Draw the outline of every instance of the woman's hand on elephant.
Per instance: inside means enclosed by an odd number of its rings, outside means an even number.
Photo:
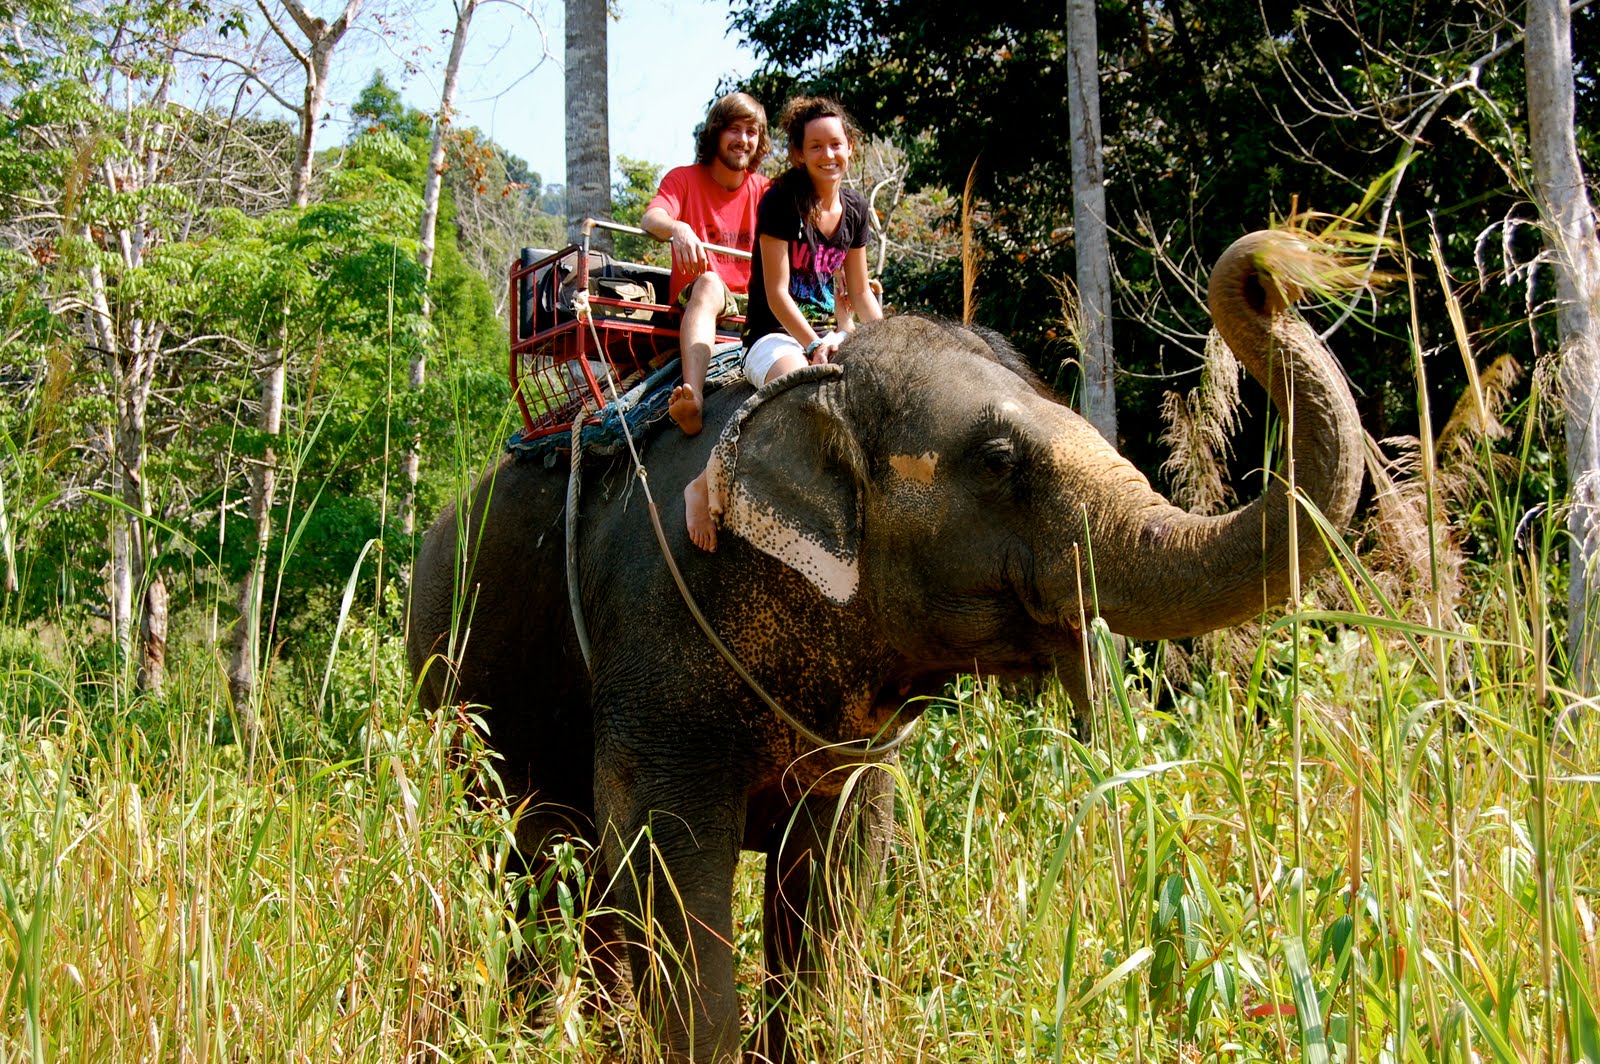
[[[840,344],[846,334],[836,329],[824,335],[817,340],[815,345],[810,351],[810,365],[827,364],[837,352]]]

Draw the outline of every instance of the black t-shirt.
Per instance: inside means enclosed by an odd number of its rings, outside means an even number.
[[[806,319],[821,333],[832,327],[836,310],[832,276],[842,267],[849,249],[865,247],[868,234],[868,205],[865,199],[851,188],[841,189],[843,211],[840,222],[834,233],[825,237],[808,221],[801,218],[794,193],[793,179],[809,182],[810,177],[800,170],[776,180],[764,195],[757,209],[756,244],[752,265],[746,321],[742,337],[747,348],[762,336],[785,330],[772,311],[767,296],[760,246],[761,236],[773,236],[788,243],[789,277],[788,291]]]

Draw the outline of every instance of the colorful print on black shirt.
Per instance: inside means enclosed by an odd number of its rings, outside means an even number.
[[[865,247],[868,233],[868,206],[864,198],[852,189],[841,189],[843,212],[835,232],[824,237],[808,220],[800,218],[789,174],[773,183],[761,200],[757,213],[757,250],[752,263],[749,304],[742,338],[747,348],[762,336],[785,330],[772,311],[766,293],[763,265],[759,250],[761,236],[771,236],[785,241],[788,246],[789,277],[788,292],[808,322],[815,326],[832,327],[836,311],[833,279],[851,249]],[[810,176],[801,171],[793,176],[809,183]]]

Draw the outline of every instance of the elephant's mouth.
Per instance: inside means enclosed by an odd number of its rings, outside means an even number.
[[[940,669],[931,671],[919,672],[893,678],[881,686],[876,693],[873,704],[874,713],[880,721],[886,721],[899,715],[907,719],[921,712],[926,701],[941,696],[946,686],[955,674],[955,670]],[[907,712],[901,712],[907,708],[907,703],[914,703]]]

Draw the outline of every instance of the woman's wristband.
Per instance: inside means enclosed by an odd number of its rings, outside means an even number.
[[[818,347],[829,345],[837,347],[847,334],[839,330],[835,330],[815,339],[805,347],[804,352],[806,358],[812,356]]]

